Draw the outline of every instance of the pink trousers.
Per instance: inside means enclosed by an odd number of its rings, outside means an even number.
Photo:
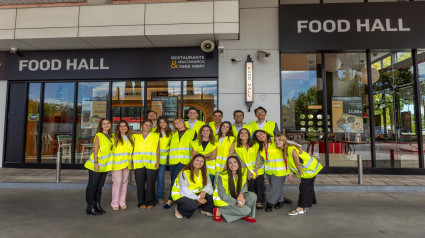
[[[128,181],[129,174],[130,170],[127,168],[125,168],[121,170],[111,171],[112,177],[112,199],[111,206],[113,207],[126,206],[126,197]]]

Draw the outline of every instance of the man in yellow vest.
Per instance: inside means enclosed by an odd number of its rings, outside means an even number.
[[[217,135],[219,129],[222,123],[223,116],[223,112],[220,110],[215,110],[213,113],[213,117],[214,121],[210,122],[209,123],[210,126],[212,130],[214,135]]]
[[[157,126],[157,113],[154,111],[148,111],[147,114],[147,119],[151,120],[153,124],[152,127],[151,132],[157,131],[156,130]]]
[[[195,130],[195,134],[199,134],[199,131],[202,126],[205,125],[205,122],[197,120],[199,115],[198,110],[195,108],[190,108],[187,113],[189,120],[185,122],[187,128],[189,128]]]
[[[244,112],[241,110],[235,110],[233,113],[234,119],[235,121],[233,125],[232,124],[233,135],[237,138],[239,132],[242,128],[246,128],[249,132],[252,137],[252,130],[250,126],[243,121],[244,119]]]
[[[267,114],[267,110],[264,108],[260,106],[254,110],[257,121],[254,121],[249,124],[253,133],[258,130],[263,130],[265,131],[273,137],[276,135],[282,134],[280,133],[277,123],[273,121],[267,121],[266,118]]]

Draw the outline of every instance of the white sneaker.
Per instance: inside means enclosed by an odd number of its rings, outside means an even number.
[[[294,210],[292,211],[286,215],[293,216],[300,215],[304,215],[305,213],[305,211],[303,210],[300,211]],[[295,213],[292,212],[295,211]]]

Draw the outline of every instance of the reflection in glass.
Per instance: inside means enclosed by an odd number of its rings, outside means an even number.
[[[112,102],[113,126],[113,131],[115,131],[116,124],[121,120],[124,120],[128,122],[131,129],[135,131],[141,129],[140,125],[143,117],[144,103],[144,81],[126,81],[124,82],[113,82],[112,89]]]
[[[61,153],[63,163],[71,163],[72,130],[73,126],[74,103],[74,83],[46,83],[44,90],[43,120],[42,137],[47,139],[43,139],[41,162],[44,163],[55,163],[58,151],[62,152]]]
[[[27,107],[28,112],[27,125],[26,140],[25,163],[37,163],[37,153],[38,131],[40,117],[39,113],[40,105],[40,93],[41,83],[29,83],[28,105],[28,109]],[[42,141],[43,145],[48,142],[47,138],[42,137]]]
[[[425,133],[425,83],[425,50],[418,50],[417,57],[418,66],[419,82],[419,90],[420,110],[422,128],[422,131],[421,136],[423,137]]]
[[[415,118],[413,87],[413,76],[411,52],[376,52],[372,53],[372,74],[374,106],[375,113],[374,117],[375,121],[377,167],[418,167],[418,149],[417,136],[414,117]]]
[[[187,113],[188,109],[192,107],[198,109],[199,113],[199,120],[203,121],[208,122],[212,121],[213,111],[217,109],[217,81],[183,81],[183,98],[184,100],[183,105],[184,115],[184,119],[188,120]]]
[[[76,131],[75,163],[84,164],[91,154],[93,146],[93,138],[96,132],[100,118],[108,118],[108,102],[109,82],[86,82],[78,84],[77,120]]]
[[[281,69],[281,84],[282,106],[282,127],[285,131],[286,136],[290,139],[302,144],[305,150],[316,158],[325,166],[324,133],[320,131],[318,126],[314,126],[322,119],[318,119],[317,115],[324,115],[322,107],[323,101],[323,93],[321,73],[322,67],[320,54],[281,54],[281,60],[282,64]],[[312,125],[307,128],[300,123],[307,116],[311,120],[307,123]]]
[[[158,116],[165,116],[171,122],[176,118],[181,116],[181,110],[180,112],[181,104],[181,81],[147,81],[147,103],[148,109],[156,112]]]

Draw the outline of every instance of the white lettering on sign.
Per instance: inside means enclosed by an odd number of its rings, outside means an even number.
[[[247,61],[246,64],[246,101],[249,102],[253,102],[253,62]]]
[[[351,31],[351,22],[345,19],[333,20],[328,19],[323,21],[315,20],[297,20],[297,32],[300,33],[307,31],[311,33],[318,33],[323,32],[330,33],[337,32],[341,33]],[[405,27],[402,18],[398,18],[397,21],[387,18],[385,19],[355,19],[356,26],[355,28],[357,32],[401,32],[410,31],[410,27]]]
[[[31,71],[56,71],[61,70],[63,65],[61,59],[43,59],[39,60],[19,60],[18,69],[20,71],[28,70]],[[92,58],[86,59],[65,59],[65,69],[74,71],[83,70],[106,70],[110,67],[106,65],[103,58],[97,59]]]

